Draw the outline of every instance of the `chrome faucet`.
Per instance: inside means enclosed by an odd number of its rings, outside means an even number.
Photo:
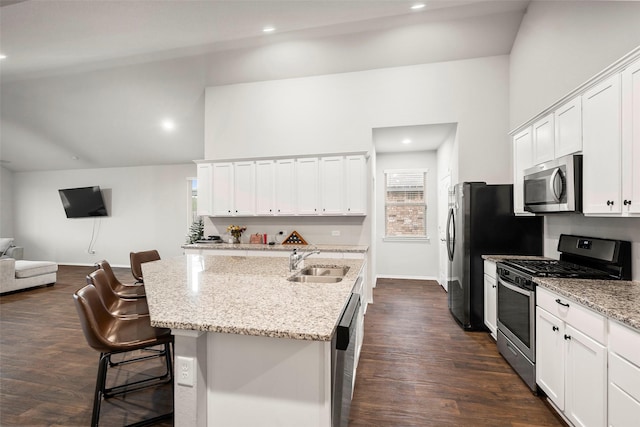
[[[298,253],[295,247],[289,257],[289,265],[290,271],[294,271],[299,268],[299,264],[303,261],[308,257],[314,254],[320,254],[320,251],[314,245],[315,249],[312,251],[303,251],[303,253]]]

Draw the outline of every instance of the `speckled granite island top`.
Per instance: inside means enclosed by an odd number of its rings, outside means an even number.
[[[533,278],[534,282],[541,286],[573,300],[606,316],[640,331],[640,281],[632,281],[600,280],[543,278]]]
[[[538,256],[516,255],[482,255],[482,258],[487,261],[498,262],[506,260],[525,260],[530,259],[534,260],[539,259],[539,260],[550,259],[542,256]]]
[[[182,245],[182,249],[192,249],[231,250],[247,250],[270,251],[281,251],[290,252],[295,248],[302,250],[306,250],[310,248],[316,248],[323,252],[354,253],[366,253],[368,250],[368,246],[340,245],[287,245],[277,244],[271,245],[242,243],[238,244],[220,243],[194,243]]]
[[[142,264],[151,322],[153,326],[180,329],[320,341],[330,340],[364,261],[356,259],[325,259],[313,256],[304,261],[306,266],[319,265],[337,265],[350,267],[343,280],[337,283],[297,283],[286,280],[293,274],[289,270],[289,258],[186,255],[179,257]]]

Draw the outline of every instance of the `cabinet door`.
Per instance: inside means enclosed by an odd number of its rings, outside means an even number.
[[[234,207],[234,215],[251,216],[255,214],[255,163],[251,161],[239,162],[234,163],[234,191],[233,195]]]
[[[536,383],[541,388],[560,410],[564,410],[565,406],[565,346],[564,333],[565,325],[563,321],[538,306],[536,312]]]
[[[325,215],[340,215],[344,213],[344,161],[343,157],[326,157],[321,159],[321,213]]]
[[[534,164],[538,164],[544,162],[549,161],[554,159],[554,137],[555,133],[554,126],[554,115],[551,113],[542,119],[534,123],[532,127],[533,137],[533,148]]]
[[[622,168],[623,212],[640,214],[640,59],[632,64],[622,72]]]
[[[297,213],[303,215],[314,215],[318,214],[319,196],[319,163],[317,158],[301,158],[296,160],[296,183],[297,205]]]
[[[494,340],[496,339],[497,323],[497,311],[496,303],[497,299],[496,284],[496,278],[485,274],[484,277],[484,323],[489,329]]]
[[[514,200],[514,213],[517,215],[532,214],[525,211],[524,206],[523,183],[524,179],[524,170],[533,166],[533,145],[531,128],[530,126],[513,136],[513,148],[514,158],[513,162],[514,168],[514,186],[513,190]]]
[[[213,163],[213,178],[212,195],[213,215],[226,216],[232,215],[233,207],[233,163]]]
[[[270,160],[266,160],[262,161],[256,161],[256,215],[273,215],[275,211],[275,200],[274,196],[275,190],[275,163]]]
[[[291,215],[295,214],[295,195],[294,191],[295,187],[295,163],[294,159],[285,159],[276,161],[275,180],[275,186],[276,214],[281,215]]]
[[[569,325],[566,325],[565,334],[566,348],[565,379],[566,383],[565,408],[565,414],[575,426],[593,427],[606,425],[607,419],[606,407],[607,403],[607,353],[605,347]]]
[[[211,192],[212,180],[212,164],[208,163],[206,164],[197,164],[197,215],[202,216],[208,216],[213,214],[212,206]]]
[[[556,110],[554,114],[555,128],[555,157],[557,158],[582,151],[582,98],[578,96]]]
[[[586,92],[583,96],[583,213],[588,214],[621,213],[621,112],[620,75],[614,75]]]
[[[345,202],[346,206],[345,213],[352,215],[362,215],[366,214],[367,189],[366,164],[366,158],[363,156],[347,156],[345,159]]]

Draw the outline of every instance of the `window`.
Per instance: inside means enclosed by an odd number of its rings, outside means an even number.
[[[427,209],[426,180],[428,171],[424,169],[408,169],[404,170],[385,170],[385,238],[427,239],[426,219]]]

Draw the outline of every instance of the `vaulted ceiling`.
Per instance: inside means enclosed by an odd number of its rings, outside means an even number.
[[[14,171],[50,170],[185,163],[203,157],[204,121],[204,88],[209,86],[352,71],[509,54],[528,1],[442,0],[426,1],[423,9],[411,10],[415,2],[400,0],[376,1],[309,1],[109,0],[60,0],[38,1],[0,0],[0,53],[8,57],[0,61],[0,165]],[[266,26],[275,27],[275,32],[263,33]],[[172,120],[174,129],[165,129],[167,120]]]

